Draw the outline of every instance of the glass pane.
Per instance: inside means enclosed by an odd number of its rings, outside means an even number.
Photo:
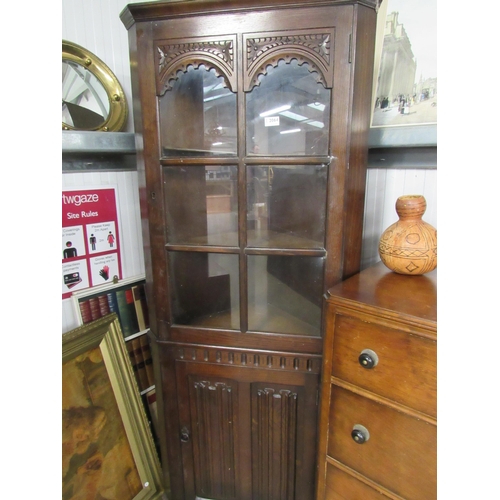
[[[173,319],[176,324],[239,330],[239,255],[193,252],[169,252],[170,274]]]
[[[217,77],[214,70],[207,71],[202,64],[197,70],[190,66],[185,73],[178,73],[179,77],[159,100],[160,120],[160,128],[162,155],[167,156],[191,155],[196,156],[207,156],[236,154],[236,95],[224,86],[224,81],[222,77]]]
[[[307,62],[300,67],[295,59],[288,64],[281,60],[277,67],[268,66],[266,75],[260,75],[260,85],[247,94],[247,154],[264,155],[328,155],[328,147],[330,103],[330,91],[317,82],[316,73],[309,73]]]
[[[249,307],[248,316],[248,324],[249,330],[312,336],[320,336],[324,257],[283,256],[248,256],[248,303]]]
[[[313,166],[251,166],[247,167],[247,245],[253,247],[302,248],[324,248],[327,181],[327,167],[323,165]]]
[[[205,167],[164,167],[164,189],[167,226],[167,241],[171,244],[210,245],[223,246],[238,246],[237,181],[237,166],[207,166]]]
[[[110,103],[106,90],[101,82],[90,71],[76,63],[68,61],[62,61],[62,122],[74,128],[82,130],[89,130],[97,128],[105,123],[109,115],[109,109]]]

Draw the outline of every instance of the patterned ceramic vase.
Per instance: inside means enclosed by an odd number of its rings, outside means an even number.
[[[384,231],[379,241],[379,254],[383,263],[394,272],[407,275],[420,275],[434,270],[437,266],[437,231],[433,226],[422,220],[427,206],[424,196],[420,195],[407,195],[397,198],[395,209],[400,219]]]

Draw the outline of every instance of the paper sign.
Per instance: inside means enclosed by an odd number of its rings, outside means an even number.
[[[278,116],[271,116],[269,117],[265,117],[265,125],[266,127],[275,126],[279,126],[280,124],[280,117]]]
[[[120,243],[118,231],[118,222],[116,193],[115,188],[103,188],[71,190],[62,192],[62,298],[69,298],[74,291],[113,281],[114,276],[122,277]]]

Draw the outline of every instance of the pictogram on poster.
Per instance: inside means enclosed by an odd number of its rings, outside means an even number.
[[[74,291],[113,281],[114,277],[122,278],[120,246],[116,188],[101,188],[68,190],[62,191],[62,299],[69,298]]]

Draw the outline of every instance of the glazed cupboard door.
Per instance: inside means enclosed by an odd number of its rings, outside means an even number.
[[[325,243],[328,176],[328,145],[331,91],[320,83],[312,61],[299,64],[293,51],[293,44],[328,45],[331,34],[316,33],[312,42],[304,34],[297,34],[285,53],[282,48],[272,59],[261,59],[245,93],[231,91],[231,80],[223,65],[216,70],[205,53],[194,56],[202,48],[218,55],[232,55],[230,48],[239,46],[235,38],[185,43],[190,58],[182,63],[183,71],[166,67],[165,78],[175,75],[159,98],[160,127],[167,256],[173,341],[199,341],[194,330],[210,328],[258,335],[271,333],[317,338],[321,337],[321,310],[326,252]],[[258,54],[272,48],[269,43],[271,33],[261,33],[258,39],[249,35],[242,42]],[[157,51],[164,58],[179,48],[164,41]],[[239,129],[245,131],[238,140],[237,107],[239,99],[245,121]],[[281,338],[279,348],[293,349],[293,339]],[[252,340],[238,335],[246,347],[252,347]]]
[[[317,413],[317,388],[320,366],[320,356],[278,356],[267,353],[185,346],[176,346],[165,351],[169,368],[165,368],[165,376],[175,380],[177,392],[167,396],[177,398],[178,418],[175,428],[179,430],[179,438],[171,453],[178,459],[172,462],[171,475],[182,477],[182,484],[178,482],[173,498],[237,500],[254,499],[313,499],[313,485],[315,477],[316,426],[306,425],[310,419],[315,420]]]
[[[323,312],[322,297],[328,288],[359,267],[365,178],[366,138],[369,113],[362,104],[369,104],[375,13],[373,8],[356,3],[308,1],[291,4],[257,1],[254,6],[224,2],[182,2],[129,5],[130,15],[137,17],[130,38],[132,65],[142,116],[138,123],[140,173],[143,177],[144,222],[152,300],[155,304],[155,333],[159,339],[180,342],[224,342],[234,346],[296,351],[321,352]],[[358,77],[354,60],[369,63]]]

